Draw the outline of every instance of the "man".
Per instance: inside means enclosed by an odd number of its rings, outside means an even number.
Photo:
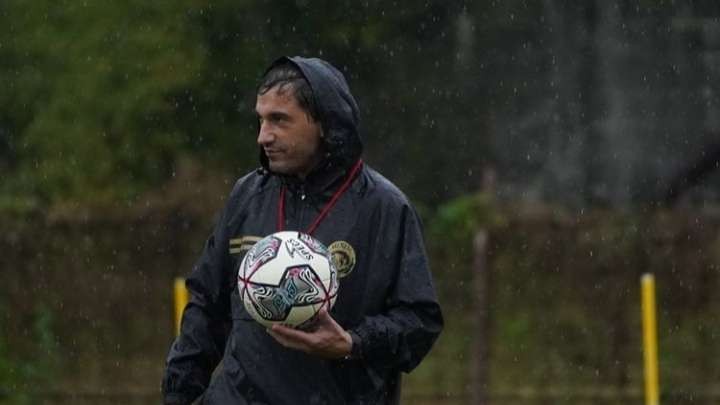
[[[266,72],[257,94],[256,110],[259,121],[260,168],[237,181],[223,212],[187,282],[191,297],[183,316],[181,333],[170,349],[163,384],[165,404],[188,404],[201,395],[204,404],[388,404],[399,403],[400,371],[409,372],[422,360],[440,333],[443,321],[432,283],[417,215],[403,194],[396,187],[361,161],[362,144],[358,131],[358,107],[342,74],[323,59],[287,58],[276,60]],[[237,270],[245,251],[262,237],[281,230],[293,230],[309,233],[329,247],[341,278],[337,301],[330,313],[322,309],[312,330],[303,331],[276,325],[267,330],[253,320],[244,309],[237,288]],[[222,367],[212,374],[221,359]]]

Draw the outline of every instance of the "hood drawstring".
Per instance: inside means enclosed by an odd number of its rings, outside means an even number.
[[[304,233],[311,235],[316,229],[332,208],[349,187],[352,182],[360,170],[363,164],[362,158],[357,160],[357,161],[349,172],[345,180],[335,192],[313,222]],[[280,190],[278,205],[277,224],[277,231],[279,232],[284,230],[285,218],[285,199],[286,187],[284,184]]]

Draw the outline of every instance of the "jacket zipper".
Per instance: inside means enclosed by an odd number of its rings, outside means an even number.
[[[300,185],[299,192],[300,201],[298,203],[298,214],[297,219],[298,217],[297,229],[299,230],[303,229],[304,222],[305,204],[306,195],[304,185]]]

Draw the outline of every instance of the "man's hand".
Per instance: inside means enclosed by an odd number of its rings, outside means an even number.
[[[352,339],[349,333],[342,328],[329,314],[324,306],[317,314],[318,318],[314,329],[308,332],[295,329],[276,324],[267,330],[269,334],[285,347],[296,349],[314,355],[329,359],[336,359],[341,358],[350,354],[352,349]]]

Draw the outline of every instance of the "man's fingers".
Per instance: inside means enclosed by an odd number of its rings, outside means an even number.
[[[328,312],[326,308],[322,308],[317,315],[317,327],[311,332],[302,331],[278,324],[273,325],[266,330],[278,343],[286,347],[317,355],[326,358],[338,358],[343,356],[350,352],[352,344],[352,339],[348,333],[336,322]]]
[[[319,324],[320,323],[331,323],[333,320],[331,316],[329,314],[325,306],[323,305],[317,314]]]

